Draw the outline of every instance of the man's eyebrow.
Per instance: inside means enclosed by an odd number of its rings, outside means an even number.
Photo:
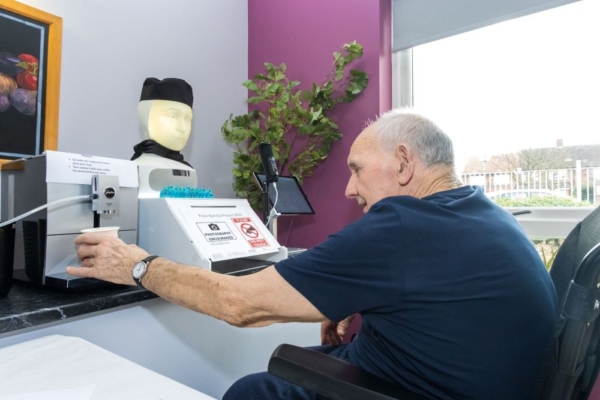
[[[358,166],[354,161],[349,161],[348,164],[349,168],[355,169],[359,167]]]

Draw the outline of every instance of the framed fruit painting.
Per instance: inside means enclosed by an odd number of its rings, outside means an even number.
[[[0,164],[12,160],[41,154],[45,150],[56,150],[58,139],[58,122],[62,28],[62,19],[56,16],[13,0],[0,0]]]

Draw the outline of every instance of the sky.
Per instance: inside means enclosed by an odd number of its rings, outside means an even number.
[[[419,46],[413,49],[414,108],[431,119],[453,138],[459,173],[470,157],[482,158],[523,149],[556,146],[557,139],[562,139],[564,146],[588,144],[600,144],[600,22],[600,0],[584,0]]]

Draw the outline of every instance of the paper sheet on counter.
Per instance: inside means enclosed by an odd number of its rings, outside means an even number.
[[[0,400],[90,400],[97,385],[93,384],[94,385],[87,385],[82,387],[78,387],[65,389],[53,390],[30,392],[31,393],[16,394],[5,396],[0,395]]]

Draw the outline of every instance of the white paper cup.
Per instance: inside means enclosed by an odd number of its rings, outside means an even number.
[[[83,229],[82,228],[81,233],[91,233],[100,236],[108,236],[118,238],[118,232],[120,228],[121,227],[115,226],[111,226],[109,227],[102,227]]]

